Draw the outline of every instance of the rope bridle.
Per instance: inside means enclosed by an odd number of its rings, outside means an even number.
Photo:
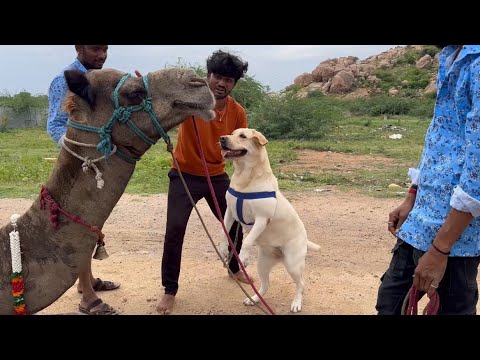
[[[131,75],[128,73],[122,76],[113,93],[113,100],[115,108],[112,115],[106,124],[102,127],[96,127],[82,124],[68,119],[67,125],[80,130],[97,133],[100,137],[100,141],[95,147],[104,157],[106,161],[113,152],[118,155],[121,159],[130,163],[136,163],[141,158],[131,156],[123,152],[119,149],[114,150],[115,144],[112,143],[111,135],[113,127],[116,121],[127,126],[143,141],[150,146],[155,144],[157,141],[150,138],[132,122],[130,118],[132,113],[139,111],[145,111],[149,116],[153,124],[158,132],[167,144],[171,143],[170,138],[163,129],[156,117],[153,111],[152,99],[149,88],[148,74],[142,77],[143,82],[148,96],[142,100],[140,104],[131,106],[120,106],[119,101],[119,90]]]
[[[102,174],[98,168],[94,163],[101,161],[107,157],[104,155],[98,158],[94,159],[90,159],[87,157],[83,157],[72,150],[65,144],[65,141],[78,146],[93,148],[97,148],[95,144],[90,144],[82,143],[69,139],[65,136],[62,143],[62,147],[73,156],[77,158],[82,161],[82,168],[83,172],[88,172],[89,168],[93,168],[96,174],[95,178],[97,181],[97,188],[102,189],[104,185],[104,181],[102,178]],[[109,155],[114,154],[117,150],[116,145],[113,145],[113,148]]]

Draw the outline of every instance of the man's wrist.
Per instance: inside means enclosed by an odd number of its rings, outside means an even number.
[[[411,184],[410,188],[408,189],[408,193],[411,193],[416,195],[418,187],[416,184]]]
[[[432,244],[431,244],[433,248],[437,252],[445,256],[449,256],[450,254],[450,249],[447,250],[443,248],[440,248],[437,246],[432,242]]]

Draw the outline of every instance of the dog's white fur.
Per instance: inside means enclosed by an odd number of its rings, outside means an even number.
[[[220,137],[220,145],[225,159],[232,159],[234,166],[234,172],[231,179],[230,187],[239,192],[246,193],[272,191],[276,192],[276,198],[271,197],[261,199],[243,200],[243,218],[246,223],[254,222],[253,226],[242,224],[244,238],[242,247],[239,257],[244,266],[248,265],[252,246],[255,241],[258,247],[258,256],[257,269],[261,284],[259,292],[262,297],[270,287],[269,274],[274,265],[281,261],[297,286],[294,298],[291,304],[291,312],[301,312],[304,286],[303,274],[307,249],[319,250],[320,246],[309,241],[304,225],[294,208],[279,190],[277,180],[272,171],[265,146],[268,141],[262,134],[254,129],[241,128],[236,130],[230,135]],[[228,232],[234,221],[239,219],[236,209],[237,198],[227,192],[226,196],[227,208],[224,221]],[[225,234],[219,246],[221,255],[226,257],[228,253],[228,241]],[[254,305],[248,297],[243,303],[247,305]],[[259,302],[258,295],[252,295],[253,301]]]

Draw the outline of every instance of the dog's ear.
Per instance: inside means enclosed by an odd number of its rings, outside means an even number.
[[[263,134],[255,130],[253,130],[253,138],[257,141],[259,145],[264,146],[268,143],[268,141]]]

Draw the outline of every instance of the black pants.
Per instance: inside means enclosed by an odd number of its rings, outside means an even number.
[[[162,284],[165,288],[165,294],[176,295],[178,288],[178,281],[180,272],[182,248],[188,220],[192,211],[193,207],[182,183],[177,170],[173,169],[168,174],[170,181],[168,194],[167,217],[166,229],[164,247],[162,261]],[[206,177],[187,174],[181,172],[184,178],[193,199],[196,203],[203,198],[205,198],[211,210],[218,220],[218,217],[214,202],[208,184]],[[226,173],[222,175],[212,176],[211,180],[218,203],[223,217],[226,211],[226,202],[225,195],[231,181]],[[230,270],[234,273],[238,272],[240,268],[236,260],[233,256],[229,264]],[[239,253],[242,245],[243,236],[241,226],[238,232],[238,240],[236,248]],[[238,222],[234,222],[232,227],[229,232],[229,237],[234,241]]]
[[[439,314],[475,315],[478,298],[477,274],[480,261],[480,257],[449,257],[444,277],[441,281],[437,290],[439,296],[440,302]],[[413,279],[414,271],[420,258],[425,253],[398,239],[393,251],[393,255],[388,269],[381,279],[381,284],[378,291],[376,309],[379,315],[400,315],[402,304],[404,299],[413,283]]]

